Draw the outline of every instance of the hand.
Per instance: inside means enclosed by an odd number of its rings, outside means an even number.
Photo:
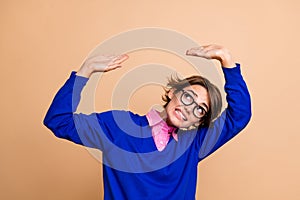
[[[83,64],[79,70],[78,69],[77,75],[89,78],[93,73],[98,72],[106,72],[111,71],[115,69],[120,68],[122,63],[130,57],[126,54],[121,54],[123,55],[97,55],[93,57],[87,59]]]
[[[221,46],[211,44],[213,45],[209,45],[192,48],[188,50],[187,49],[186,55],[202,57],[208,59],[216,59],[220,61],[222,66],[228,68],[232,68],[236,66],[231,54],[230,54],[229,50]]]

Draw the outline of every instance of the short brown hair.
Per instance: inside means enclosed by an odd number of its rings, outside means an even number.
[[[175,94],[180,91],[186,87],[190,85],[198,85],[202,86],[207,90],[209,98],[210,103],[210,107],[207,113],[207,115],[202,118],[200,126],[203,126],[208,127],[212,121],[216,119],[219,115],[221,111],[222,107],[222,97],[220,92],[218,88],[207,79],[199,75],[195,75],[188,77],[184,79],[180,79],[177,75],[175,77],[171,76],[168,81],[167,85],[165,88],[165,93],[162,97],[163,101],[165,101],[164,108],[167,106],[171,99],[170,99],[168,95],[171,90],[175,90],[174,91]]]

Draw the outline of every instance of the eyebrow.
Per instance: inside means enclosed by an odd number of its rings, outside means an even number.
[[[209,109],[206,103],[200,103],[206,108],[207,112],[206,110],[207,113]],[[192,90],[185,90],[191,92],[194,96],[198,97],[198,95]],[[201,106],[201,105],[200,104],[200,106]]]
[[[192,93],[193,93],[194,96],[198,97],[198,95],[192,90],[186,90],[188,91]]]
[[[202,103],[205,108],[206,108],[205,112],[208,112],[209,110],[208,106],[204,103]]]

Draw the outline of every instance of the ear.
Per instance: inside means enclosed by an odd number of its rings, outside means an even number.
[[[171,88],[170,91],[169,90],[167,97],[168,95],[169,99],[172,99],[174,95],[175,89],[173,88]]]

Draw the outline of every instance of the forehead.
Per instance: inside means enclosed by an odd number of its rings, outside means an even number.
[[[203,86],[199,85],[192,85],[185,87],[184,90],[191,93],[193,96],[195,100],[198,104],[204,103],[208,105],[209,105],[210,101],[209,100],[209,96],[207,90]]]

